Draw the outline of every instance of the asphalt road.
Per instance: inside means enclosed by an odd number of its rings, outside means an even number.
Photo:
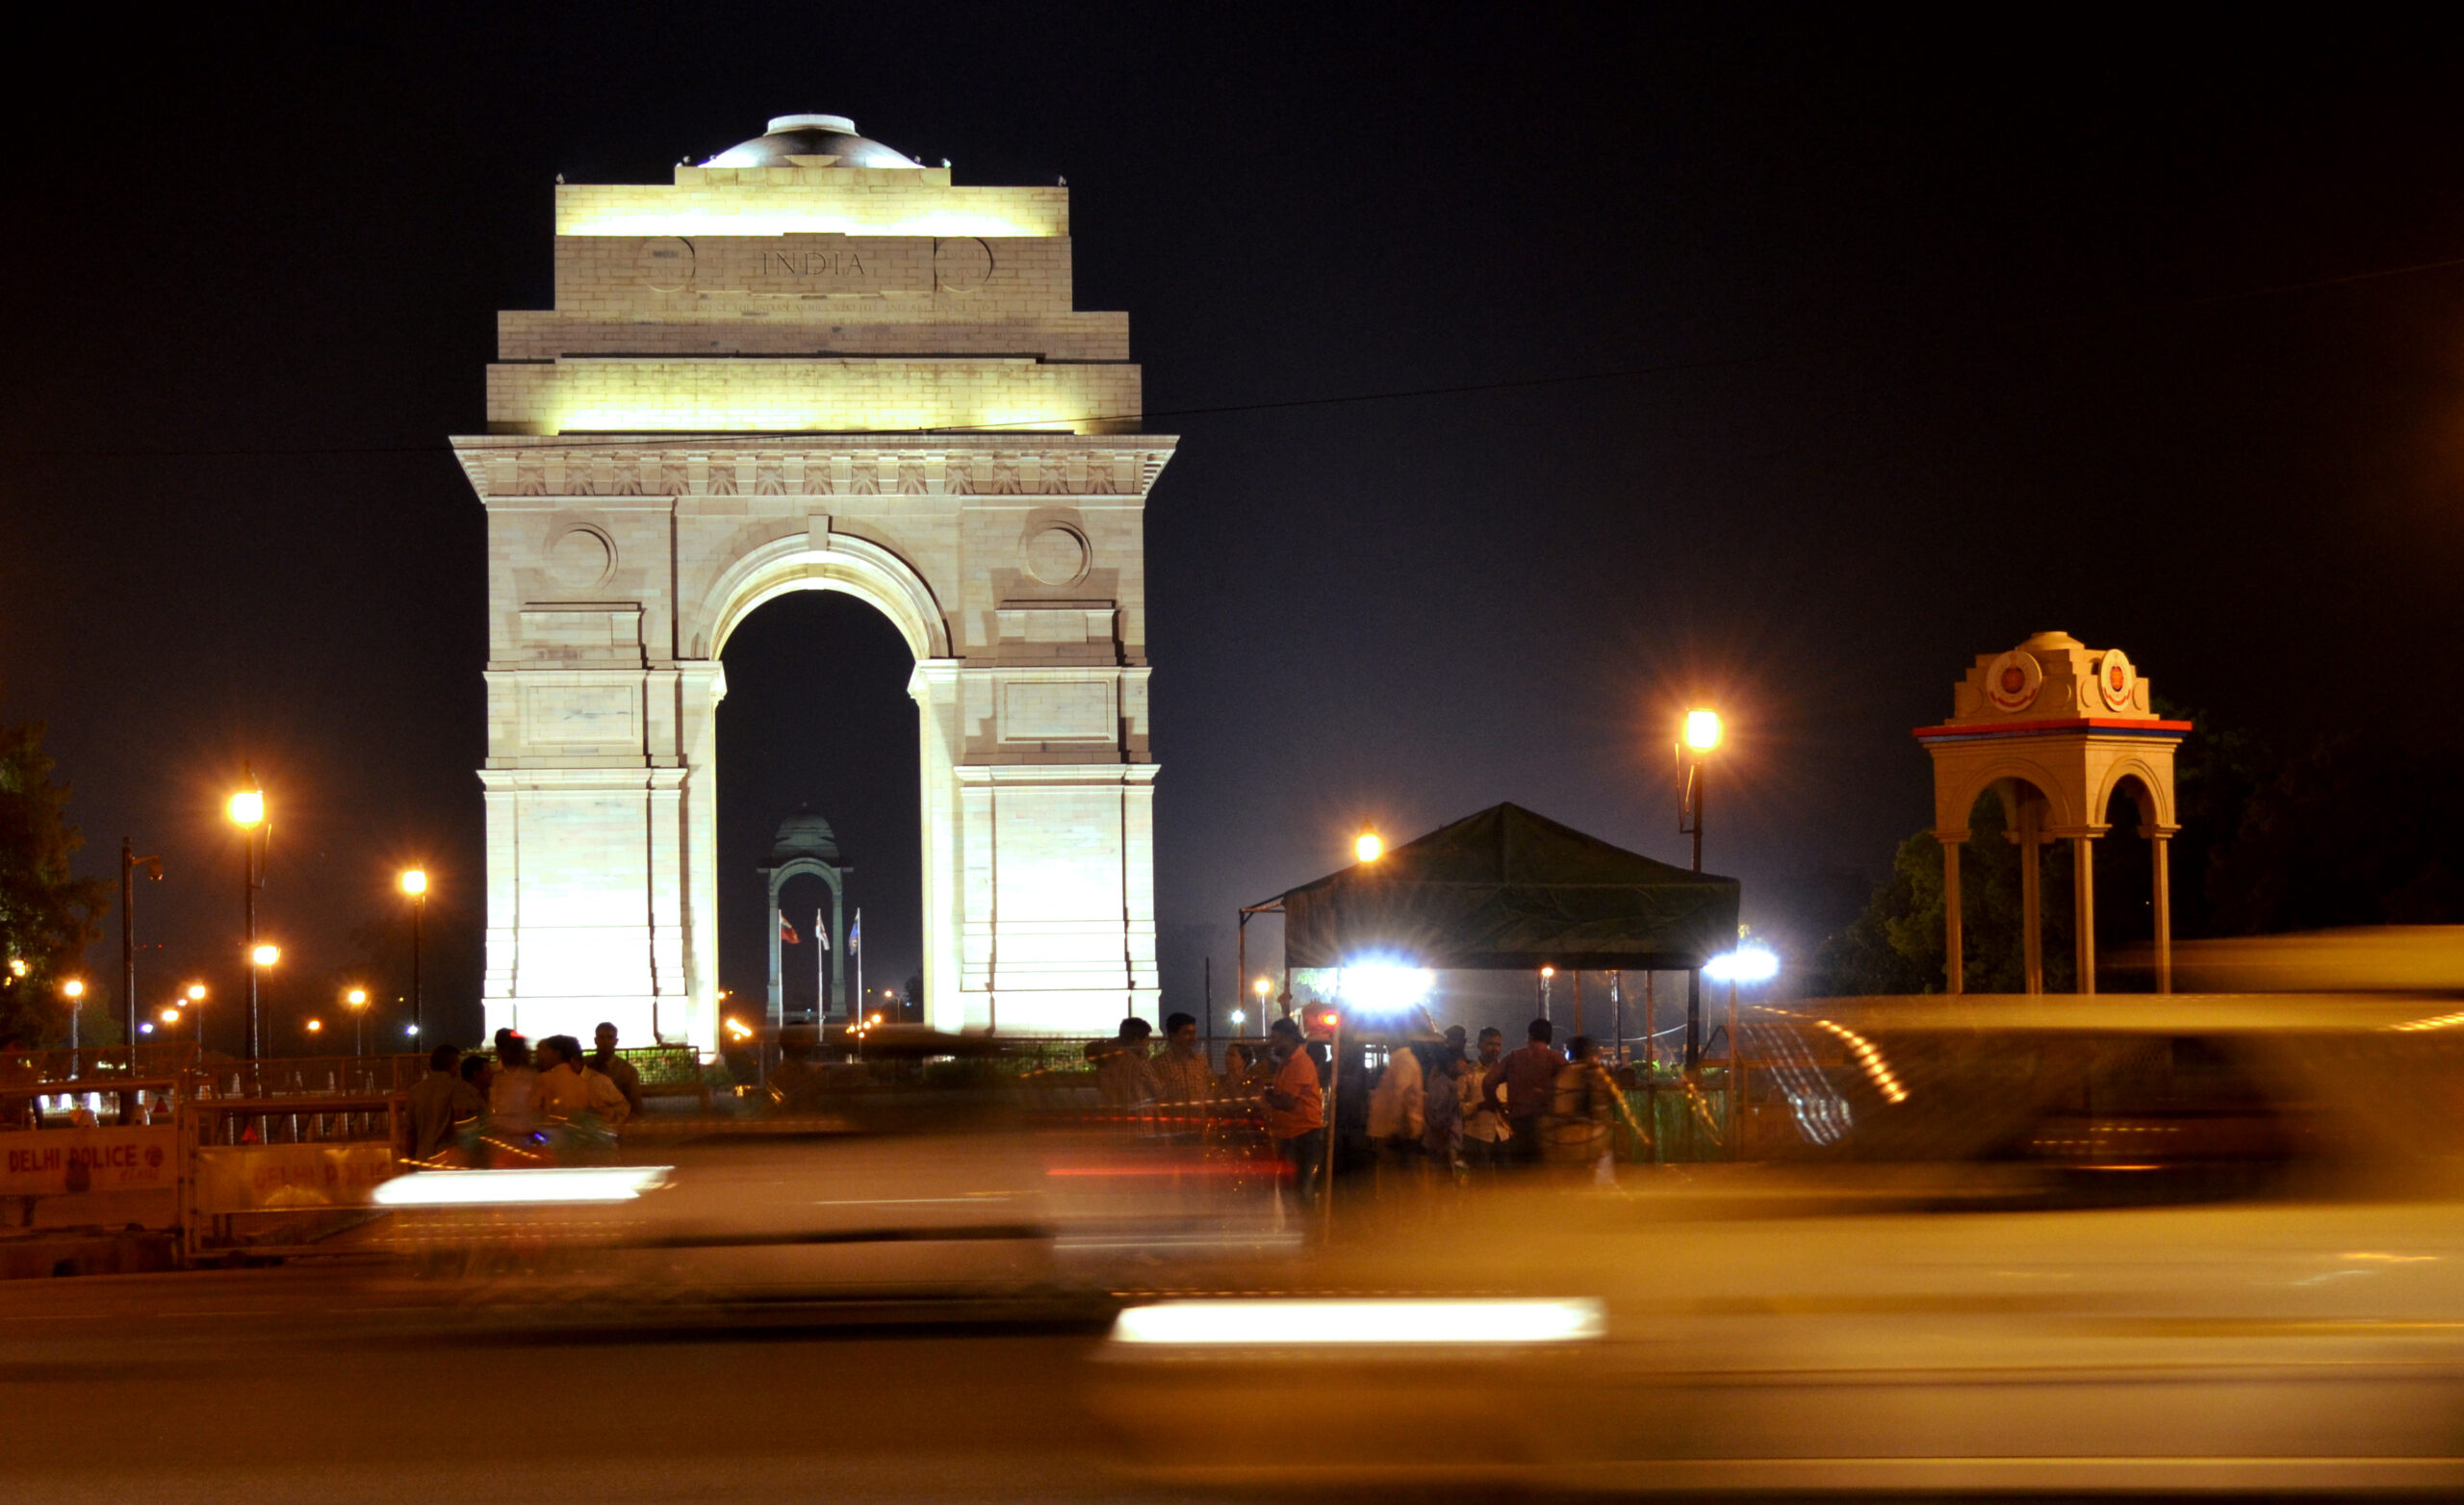
[[[841,1315],[770,1314],[743,1320],[610,1320],[589,1313],[451,1307],[430,1291],[345,1270],[290,1269],[0,1283],[0,1493],[16,1500],[107,1498],[124,1502],[564,1501],[1120,1499],[1156,1497],[1110,1469],[1105,1441],[1078,1405],[1076,1377],[1100,1326],[867,1325]]]

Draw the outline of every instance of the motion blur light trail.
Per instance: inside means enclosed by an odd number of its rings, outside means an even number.
[[[463,1207],[616,1203],[636,1200],[642,1191],[665,1184],[670,1166],[608,1166],[522,1169],[433,1171],[397,1177],[380,1185],[372,1194],[375,1204],[386,1207]]]
[[[1461,1344],[1526,1344],[1597,1340],[1605,1329],[1599,1302],[1588,1300],[1502,1299],[1433,1300],[1429,1299],[1328,1300],[1184,1301],[1131,1308],[1118,1314],[1111,1339],[1120,1344],[1190,1346]]]

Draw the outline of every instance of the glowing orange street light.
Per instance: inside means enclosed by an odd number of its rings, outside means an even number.
[[[1717,711],[1697,707],[1685,713],[1681,751],[1686,764],[1686,780],[1681,811],[1680,832],[1692,838],[1692,870],[1699,873],[1703,867],[1704,814],[1707,760],[1724,740],[1724,723]],[[1688,971],[1687,1008],[1684,1065],[1689,1075],[1699,1067],[1701,1043],[1700,968]]]
[[[365,1013],[369,996],[365,987],[353,986],[345,994],[345,1004],[352,1010],[354,1026],[354,1057],[364,1055],[364,1031]]]
[[[256,786],[251,775],[249,786],[231,795],[227,804],[227,817],[242,829],[244,852],[244,954],[253,957],[257,954],[255,898],[264,881],[265,851],[269,832],[267,804],[262,789]],[[252,967],[247,974],[248,1003],[247,1047],[250,1060],[261,1056],[258,972]],[[260,960],[255,965],[260,968],[270,963]]]
[[[259,968],[272,967],[280,959],[280,951],[278,946],[269,943],[254,946],[250,954],[251,961]]]
[[[321,1032],[322,1027],[321,1020],[312,1018],[305,1022],[305,1030],[312,1033]]]
[[[413,868],[402,871],[398,880],[401,891],[410,899],[412,906],[412,998],[415,1033],[424,1034],[424,996],[421,974],[421,957],[424,905],[429,880],[424,869]]]
[[[1377,861],[1383,855],[1385,849],[1381,836],[1373,829],[1365,827],[1355,839],[1356,859],[1363,864]]]

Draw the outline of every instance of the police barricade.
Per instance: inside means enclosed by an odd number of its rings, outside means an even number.
[[[200,1098],[182,1103],[177,1121],[182,1257],[189,1262],[229,1255],[262,1258],[335,1252],[324,1240],[365,1217],[374,1188],[398,1172],[398,1143],[404,1099],[394,1092],[286,1098]],[[265,1142],[282,1135],[290,1142]]]

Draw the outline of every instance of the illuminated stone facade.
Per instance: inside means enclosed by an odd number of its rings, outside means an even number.
[[[1065,188],[954,188],[946,168],[846,165],[895,157],[828,117],[790,117],[767,136],[662,185],[557,186],[556,308],[504,313],[488,386],[488,434],[452,441],[490,519],[487,1022],[539,1035],[616,1020],[629,1039],[716,1044],[715,720],[727,637],[756,607],[787,590],[844,590],[885,612],[914,652],[921,757],[925,1010],[936,1028],[1100,1033],[1156,1000],[1142,509],[1174,441],[1139,433],[1140,369],[1129,363],[1126,316],[1072,309]]]

